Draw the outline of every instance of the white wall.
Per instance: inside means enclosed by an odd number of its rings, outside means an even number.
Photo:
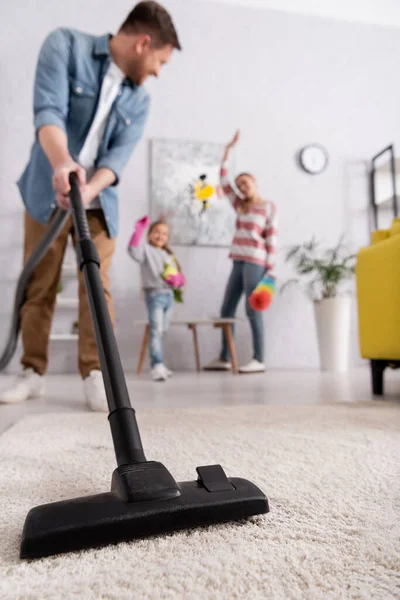
[[[239,125],[244,133],[238,167],[251,168],[258,178],[262,192],[278,204],[280,219],[280,272],[282,279],[289,273],[282,262],[283,248],[317,235],[329,243],[335,242],[341,233],[346,231],[355,246],[366,243],[368,233],[365,161],[388,142],[400,142],[400,87],[396,78],[400,39],[395,29],[353,24],[278,12],[186,0],[165,1],[176,19],[185,52],[176,55],[159,80],[149,84],[154,99],[146,133],[128,167],[121,185],[121,229],[112,274],[118,321],[118,339],[126,369],[133,369],[138,351],[139,333],[131,323],[145,314],[139,299],[138,272],[124,251],[135,220],[148,211],[148,139],[152,137],[188,138],[224,142]],[[35,3],[23,2],[1,8],[2,40],[0,107],[0,228],[0,257],[2,304],[1,330],[4,334],[14,287],[7,280],[17,277],[21,258],[21,203],[14,183],[25,163],[33,134],[31,108],[33,72],[40,42],[49,30],[62,24],[97,33],[116,29],[132,2],[97,0],[94,20],[93,5],[73,0],[65,4],[42,0]],[[318,357],[311,306],[300,294],[293,292],[278,298],[266,317],[267,365],[277,368],[317,367]],[[176,250],[190,279],[185,305],[177,310],[177,316],[217,314],[230,267],[226,250],[180,248]],[[309,177],[297,168],[294,156],[300,147],[314,140],[325,145],[330,153],[330,168],[320,177]],[[193,368],[190,332],[172,328],[167,347],[171,367]],[[75,350],[59,343],[52,348],[52,368],[58,371],[75,369]],[[201,351],[204,362],[215,355],[219,346],[216,332],[201,331]],[[238,345],[241,361],[250,358],[248,327],[245,322],[238,330]],[[354,359],[357,354],[354,323]]]
[[[294,0],[216,0],[219,2],[227,4],[233,4],[256,8],[277,10],[301,14],[312,15],[364,23],[370,23],[391,26],[400,26],[400,4],[398,0]]]

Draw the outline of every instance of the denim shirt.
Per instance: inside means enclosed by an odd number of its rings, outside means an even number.
[[[59,28],[48,36],[41,47],[36,72],[34,91],[34,125],[36,137],[31,150],[30,160],[17,184],[27,211],[34,219],[43,224],[47,223],[56,207],[55,193],[52,184],[53,170],[38,141],[38,130],[45,125],[56,125],[67,133],[69,151],[73,159],[77,160],[95,115],[103,79],[111,60],[109,45],[110,34],[97,37],[66,28]],[[136,144],[142,135],[150,104],[149,96],[144,88],[125,79],[111,109],[95,165],[96,169],[107,168],[113,171],[116,177],[116,183],[100,192],[100,201],[105,217],[110,237],[116,237],[118,230],[118,183],[124,168]]]

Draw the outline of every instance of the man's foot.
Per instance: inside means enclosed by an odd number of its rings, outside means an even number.
[[[29,399],[38,399],[43,397],[45,390],[44,378],[40,375],[30,368],[27,368],[22,370],[12,385],[0,391],[0,403],[7,404],[14,404],[23,402]]]
[[[265,370],[265,364],[257,360],[253,359],[248,364],[243,366],[239,368],[239,372],[244,374],[257,373],[264,372]]]
[[[88,377],[83,380],[85,398],[88,406],[92,411],[99,412],[108,412],[108,406],[104,383],[102,374],[100,370],[92,370]]]
[[[228,361],[222,360],[219,358],[212,360],[211,362],[204,366],[204,370],[213,371],[228,371],[232,369],[232,364]]]
[[[152,368],[151,375],[153,381],[166,381],[168,377],[165,367],[162,363],[159,363]]]

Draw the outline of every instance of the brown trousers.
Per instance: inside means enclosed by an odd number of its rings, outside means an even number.
[[[46,372],[48,364],[48,346],[56,300],[57,289],[61,274],[63,260],[70,233],[76,246],[76,238],[71,217],[46,255],[36,268],[28,286],[26,301],[21,312],[21,328],[23,347],[22,365],[42,375]],[[83,275],[79,269],[79,337],[78,356],[79,370],[82,377],[87,377],[91,370],[98,370],[100,366]],[[104,216],[102,210],[90,210],[87,214],[91,237],[97,249],[100,259],[100,274],[111,318],[114,324],[114,314],[110,289],[109,271],[115,247],[115,240],[108,236]],[[25,263],[42,237],[47,227],[34,220],[25,212],[24,261]]]

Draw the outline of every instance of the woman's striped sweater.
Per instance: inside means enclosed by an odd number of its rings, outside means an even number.
[[[270,276],[275,277],[277,237],[277,217],[275,204],[269,201],[258,202],[250,205],[248,212],[241,211],[242,201],[232,188],[229,182],[229,174],[228,165],[225,161],[221,168],[221,183],[224,193],[230,199],[237,214],[236,229],[230,252],[230,258],[234,260],[249,262],[264,266]]]

